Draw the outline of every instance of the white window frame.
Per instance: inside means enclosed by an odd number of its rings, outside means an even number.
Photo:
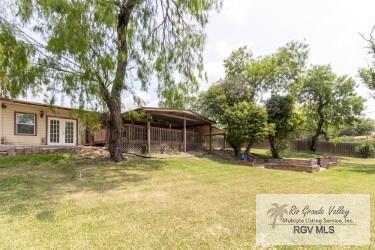
[[[15,112],[15,135],[26,136],[36,136],[37,134],[37,115],[32,113],[19,112]],[[34,124],[20,123],[17,122],[17,116],[20,115],[29,115],[34,117]],[[34,127],[34,131],[31,135],[31,133],[26,133],[18,132],[18,126],[19,124],[28,125],[33,125]]]

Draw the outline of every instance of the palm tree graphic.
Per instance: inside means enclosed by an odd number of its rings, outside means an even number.
[[[280,219],[283,219],[283,215],[288,213],[288,210],[285,208],[289,205],[285,204],[280,206],[279,204],[275,203],[272,204],[273,207],[268,210],[267,215],[270,214],[270,218],[274,217],[273,218],[272,228],[275,228],[276,224],[276,220],[279,216]]]

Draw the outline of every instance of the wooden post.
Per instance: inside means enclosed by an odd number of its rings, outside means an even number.
[[[224,134],[224,146],[223,150],[227,149],[226,148],[226,141],[227,137],[226,139],[226,134]]]
[[[150,115],[151,114],[147,113],[147,153],[150,154],[151,152],[151,132],[150,119]]]
[[[184,116],[183,125],[183,150],[185,153],[187,148],[186,145],[187,147],[186,142],[186,120]]]
[[[212,151],[212,127],[213,126],[209,125],[209,151]]]

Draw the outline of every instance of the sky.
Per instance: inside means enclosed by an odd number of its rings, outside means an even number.
[[[375,119],[375,99],[370,96],[371,92],[363,85],[358,77],[358,68],[368,65],[370,58],[367,53],[365,40],[359,34],[369,34],[375,22],[375,0],[370,0],[241,0],[224,0],[221,12],[212,11],[206,29],[207,39],[204,54],[204,64],[208,77],[208,81],[201,82],[200,90],[205,90],[213,83],[224,77],[223,61],[235,49],[246,44],[252,49],[254,56],[261,56],[272,53],[279,47],[293,40],[301,41],[309,44],[310,52],[309,64],[330,64],[336,73],[352,76],[358,81],[358,94],[367,99],[365,114]],[[146,106],[157,106],[158,100],[153,83],[148,92],[137,91],[138,95],[144,100]],[[124,106],[128,109],[136,107],[131,95],[126,94],[123,100]]]
[[[223,9],[218,13],[212,13],[206,30],[207,34],[207,42],[204,54],[205,66],[208,76],[208,82],[201,83],[201,90],[207,89],[210,84],[224,77],[223,60],[228,57],[231,51],[243,45],[248,45],[252,50],[255,56],[260,56],[272,53],[279,47],[293,40],[303,41],[309,44],[310,52],[309,64],[330,64],[336,73],[352,76],[358,81],[358,94],[367,99],[365,113],[375,119],[375,99],[370,97],[370,91],[363,85],[358,77],[358,69],[369,64],[370,60],[366,50],[366,43],[359,33],[369,34],[375,22],[375,0],[369,0],[248,0],[224,0]]]

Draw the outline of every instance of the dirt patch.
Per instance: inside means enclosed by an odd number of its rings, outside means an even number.
[[[212,224],[214,225],[210,225],[207,230],[208,230],[208,231],[211,235],[216,236],[226,235],[230,234],[230,230],[229,229],[225,227],[220,224]]]
[[[109,157],[109,153],[107,149],[102,147],[83,147],[77,154],[75,158],[78,159],[108,159]]]
[[[167,159],[172,158],[183,158],[202,157],[208,154],[208,152],[203,150],[198,151],[181,152],[169,153],[165,153],[161,154],[161,153],[146,155],[139,154],[123,153],[124,160],[129,160],[143,158]],[[101,160],[109,160],[109,153],[107,147],[101,147],[87,146],[80,149],[75,156],[75,159],[80,160],[92,159]]]

